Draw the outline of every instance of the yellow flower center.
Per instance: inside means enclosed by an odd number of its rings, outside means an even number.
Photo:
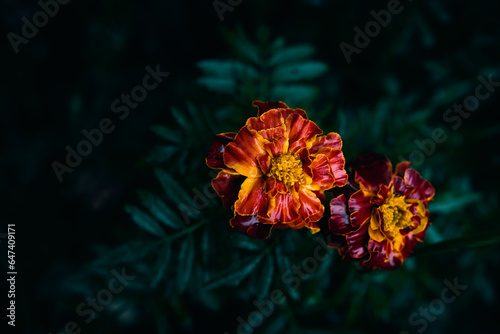
[[[302,163],[299,159],[292,154],[288,153],[284,153],[275,158],[271,159],[271,167],[268,176],[276,179],[283,182],[287,187],[293,186],[294,183],[302,181],[303,176]]]
[[[411,205],[411,204],[406,203],[404,196],[400,196],[392,194],[390,194],[386,199],[383,204],[378,209],[382,219],[383,219],[383,230],[389,234],[393,235],[403,228],[414,226],[411,220],[412,214],[408,209]]]

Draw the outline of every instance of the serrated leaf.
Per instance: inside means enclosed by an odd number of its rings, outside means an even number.
[[[197,66],[205,73],[207,77],[216,78],[245,78],[243,77],[258,78],[258,72],[251,66],[246,64],[239,61],[229,60],[205,60],[197,63]]]
[[[178,108],[172,107],[171,110],[173,117],[182,128],[188,133],[191,128],[191,122],[189,118],[187,117],[186,112],[179,110]]]
[[[167,243],[162,249],[160,256],[159,256],[154,269],[154,277],[151,283],[151,287],[154,289],[163,277],[166,269],[168,266],[170,260],[171,254],[171,247],[170,243]]]
[[[271,95],[273,100],[285,100],[291,104],[297,104],[312,99],[317,93],[317,88],[313,86],[309,85],[280,85],[272,88]]]
[[[291,270],[292,266],[291,267],[290,259],[285,255],[283,251],[282,246],[278,246],[275,250],[276,257],[276,261],[280,270],[280,277],[284,278],[285,275],[288,276],[287,273],[291,274]],[[297,300],[299,299],[299,292],[291,286],[291,282],[289,283],[285,282],[285,279],[282,279],[282,281],[285,286],[288,293],[292,299]]]
[[[231,236],[231,241],[230,241],[234,246],[234,247],[247,250],[252,250],[250,251],[262,249],[263,244],[264,244],[262,240],[250,237],[245,234],[235,233]]]
[[[161,184],[167,196],[175,203],[179,205],[180,204],[188,205],[192,204],[192,200],[188,194],[185,190],[173,177],[163,170],[159,168],[155,168],[155,173]]]
[[[148,214],[137,207],[132,205],[125,205],[125,209],[131,216],[134,222],[138,224],[142,228],[155,235],[161,237],[165,237],[165,233],[161,228],[156,220]]]
[[[138,191],[139,196],[141,203],[144,207],[148,208],[155,218],[167,226],[176,230],[184,228],[185,226],[178,216],[157,196],[150,193],[146,191]]]
[[[295,61],[306,58],[314,54],[314,48],[309,45],[295,45],[297,46],[286,47],[280,50],[278,50],[274,53],[269,62],[271,66],[273,66],[285,63],[292,61]]]
[[[228,269],[221,272],[216,275],[205,287],[206,290],[217,288],[226,285],[235,286],[239,284],[242,280],[250,274],[260,262],[262,258],[263,254],[256,256],[251,256],[247,258],[233,263]]]
[[[274,275],[274,265],[273,260],[271,256],[266,256],[261,267],[260,279],[260,283],[258,287],[258,291],[257,298],[258,300],[262,300],[269,297],[269,292],[273,281]]]
[[[220,78],[205,77],[197,79],[197,83],[203,86],[211,91],[229,94],[231,94],[235,92],[236,85],[234,80],[226,78]]]
[[[299,63],[284,65],[277,67],[274,71],[272,75],[273,80],[280,83],[285,82],[292,82],[302,80],[309,80],[317,77],[325,73],[328,69],[327,65],[321,62],[315,61],[308,61],[310,62]]]
[[[178,132],[165,126],[158,124],[151,126],[151,130],[156,134],[162,138],[168,141],[170,141],[175,143],[179,143],[183,142],[179,135]]]
[[[182,294],[185,290],[186,287],[191,277],[192,270],[194,259],[194,246],[193,235],[189,234],[184,241],[181,246],[178,261],[179,264],[177,270],[177,294]]]

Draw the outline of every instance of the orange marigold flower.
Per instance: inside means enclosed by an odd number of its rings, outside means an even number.
[[[429,222],[428,202],[432,200],[435,192],[431,184],[422,178],[419,173],[409,167],[410,162],[402,162],[397,165],[393,174],[390,160],[381,155],[373,153],[358,158],[347,164],[352,174],[347,185],[338,191],[339,196],[333,198],[330,204],[331,214],[328,225],[329,246],[337,248],[344,260],[357,261],[362,267],[387,269],[394,269],[400,266],[413,250],[418,241],[423,241]]]
[[[256,101],[252,104],[258,108],[258,115],[249,119],[238,133],[224,133],[216,135],[206,160],[208,167],[222,169],[211,184],[222,199],[224,207],[234,209],[234,217],[230,222],[231,226],[246,232],[251,236],[263,239],[268,237],[273,228],[289,228],[297,229],[306,227],[316,233],[319,229],[316,223],[324,214],[324,191],[336,186],[344,186],[348,180],[344,167],[345,161],[341,148],[342,144],[340,136],[336,133],[330,133],[325,136],[317,136],[323,133],[316,124],[308,119],[305,111],[301,109],[291,109],[284,102],[268,103]]]

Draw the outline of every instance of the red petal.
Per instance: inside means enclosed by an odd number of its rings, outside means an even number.
[[[352,232],[346,235],[347,246],[350,256],[357,259],[361,258],[369,254],[366,248],[367,247],[367,243],[369,239],[368,230],[368,224],[364,224],[364,225],[360,227],[357,231]]]
[[[298,200],[294,198],[292,194],[287,192],[288,193],[278,193],[270,199],[270,203],[269,208],[273,208],[268,213],[269,218],[265,220],[268,222],[277,223],[294,224],[300,220],[300,217],[298,212],[300,205]]]
[[[371,255],[369,259],[365,261],[360,261],[359,263],[362,267],[369,268],[377,268],[385,270],[391,270],[400,267],[403,261],[401,258],[401,254],[397,252],[393,252],[389,251],[390,246],[387,240],[385,240],[379,243],[371,239],[368,244],[368,248],[370,251]]]
[[[332,174],[329,161],[327,157],[322,154],[318,154],[311,163],[308,167],[310,169],[312,177],[312,186],[314,190],[327,190],[333,187],[335,183],[335,178]]]
[[[392,164],[387,158],[382,155],[375,153],[365,155],[361,156],[348,163],[355,171],[355,181],[359,183],[362,189],[367,192],[372,194],[376,194],[381,184],[388,185],[391,179],[392,173]]]
[[[261,178],[247,178],[242,184],[238,195],[238,199],[234,204],[236,212],[241,215],[257,215],[261,217],[266,217],[269,202],[269,198],[264,189],[264,180]]]
[[[322,136],[318,137],[316,141],[313,145],[310,150],[311,153],[316,153],[320,148],[327,147],[335,148],[340,150],[342,147],[342,143],[340,135],[336,133],[332,132],[325,135],[327,136]]]
[[[334,186],[342,186],[346,185],[348,178],[347,173],[345,169],[345,161],[344,156],[341,150],[332,148],[324,147],[319,150],[317,154],[324,154],[328,158],[331,171],[335,179]]]
[[[265,239],[269,236],[272,229],[274,225],[267,224],[263,224],[259,222],[257,216],[242,216],[235,213],[235,217],[231,219],[230,224],[232,227],[244,232],[248,233],[250,236],[261,239]]]
[[[267,102],[257,101],[253,101],[252,105],[258,108],[258,116],[262,115],[264,113],[269,110],[279,108],[289,108],[285,103],[280,101],[278,102]]]
[[[225,148],[223,156],[225,165],[235,170],[242,175],[249,177],[256,177],[263,176],[257,162],[257,157],[266,153],[260,141],[256,137],[257,135],[255,130],[250,130],[245,127],[243,127],[236,136],[233,142],[229,143]]]
[[[286,130],[286,134],[289,140],[290,146],[294,143],[300,139],[304,139],[305,143],[309,143],[310,147],[314,141],[317,135],[322,133],[318,126],[313,122],[308,120],[302,116],[295,113],[291,113],[285,120]]]
[[[330,203],[331,216],[329,220],[329,228],[333,233],[338,234],[346,234],[354,230],[350,224],[350,217],[348,211],[347,204],[347,200],[344,194],[341,195],[332,199]]]
[[[238,175],[233,175],[223,171],[220,171],[216,178],[211,181],[212,185],[215,190],[221,198],[223,202],[224,208],[230,209],[234,203],[238,198],[238,194],[241,185],[245,179],[245,177]]]
[[[234,140],[236,133],[231,132],[229,133],[222,133],[215,136],[212,142],[206,161],[207,165],[211,168],[219,169],[228,167],[224,164],[223,157],[224,149],[226,145]]]
[[[324,207],[321,202],[318,198],[315,193],[309,190],[303,188],[299,190],[299,197],[300,207],[299,212],[303,219],[307,222],[316,222],[320,220],[323,215],[324,211]],[[312,227],[311,225],[307,227]]]
[[[410,164],[410,162],[408,161],[404,161],[399,163],[398,163],[395,170],[394,174],[398,176],[403,177],[405,171],[409,168]]]
[[[415,195],[410,195],[410,198],[428,201],[432,200],[434,195],[435,191],[433,187],[429,181],[423,179],[418,172],[410,168],[405,170],[404,179],[405,182],[408,187],[416,188],[417,191],[414,192]]]
[[[357,228],[367,221],[371,217],[372,207],[370,200],[371,198],[364,195],[363,191],[359,190],[350,197],[348,202],[349,206],[349,210],[351,213],[350,217],[352,226]]]
[[[257,159],[258,164],[263,174],[265,174],[269,173],[270,170],[271,158],[268,154],[263,154],[265,155],[258,156]]]

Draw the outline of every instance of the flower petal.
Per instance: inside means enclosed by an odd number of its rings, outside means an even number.
[[[234,203],[235,212],[239,214],[244,216],[253,215],[257,215],[260,217],[267,217],[267,211],[269,203],[269,196],[265,193],[264,188],[265,181],[261,178],[247,178],[242,184],[240,190],[238,194],[238,200]]]
[[[366,250],[366,245],[368,241],[369,237],[367,232],[368,228],[368,224],[364,224],[357,230],[346,235],[347,246],[349,253],[352,258],[359,259],[369,254],[367,248]]]
[[[235,202],[238,198],[238,193],[242,183],[245,179],[245,177],[238,175],[233,175],[228,173],[224,171],[220,171],[216,178],[211,181],[212,185],[215,190],[222,200],[223,204],[225,208],[230,209]]]
[[[370,194],[376,194],[381,184],[388,185],[391,179],[392,173],[392,164],[386,157],[377,153],[372,153],[370,154],[363,155],[355,159],[347,164],[355,170],[355,181],[359,183],[362,190]]]
[[[224,150],[226,145],[233,141],[237,133],[230,132],[228,133],[222,133],[215,136],[212,142],[206,161],[207,165],[211,168],[217,169],[224,168],[228,167],[224,164],[223,157]]]
[[[296,113],[292,113],[286,117],[285,121],[286,129],[286,135],[289,141],[291,148],[294,143],[300,139],[303,139],[305,143],[307,148],[310,148],[314,142],[316,138],[316,136],[322,133],[321,129],[313,122]],[[301,147],[296,147],[293,151],[289,149],[290,152],[293,152],[299,149]]]
[[[357,228],[367,221],[371,217],[372,207],[370,201],[370,197],[365,196],[364,191],[359,190],[350,197],[348,202],[349,206],[349,210],[351,213],[350,217],[352,226]]]
[[[307,223],[316,222],[320,220],[323,215],[324,211],[324,207],[321,202],[313,191],[307,189],[301,188],[298,193],[299,195],[299,200],[300,204],[299,213],[302,217],[303,220]],[[306,226],[310,228],[312,225]]]
[[[288,193],[277,193],[276,196],[271,197],[269,207],[267,214],[270,219],[266,219],[266,222],[281,223],[293,225],[301,220],[298,212],[300,205],[299,201],[295,198],[292,193],[286,192]]]
[[[259,167],[257,161],[257,157],[266,153],[261,143],[257,138],[256,130],[250,130],[245,127],[243,127],[236,136],[233,142],[229,143],[225,148],[223,156],[224,162],[227,167],[232,168],[242,175],[249,177],[258,177],[262,176],[262,172]]]
[[[432,200],[434,195],[435,191],[433,187],[429,181],[423,179],[418,172],[413,169],[409,168],[405,170],[404,179],[407,186],[415,188],[414,192],[409,196],[409,198],[422,200],[426,202]]]
[[[289,108],[285,103],[281,101],[277,102],[264,102],[256,100],[258,101],[252,101],[252,105],[258,108],[258,116],[262,115],[264,113],[269,110],[279,108]]]
[[[318,156],[320,154],[325,155],[328,159],[331,171],[335,179],[335,183],[332,186],[338,186],[340,187],[346,185],[348,179],[348,175],[345,169],[345,161],[343,153],[340,149],[331,148],[327,147],[323,147],[317,152]]]
[[[311,189],[314,190],[327,190],[333,187],[335,183],[335,178],[332,174],[329,161],[327,157],[322,154],[318,154],[310,164],[308,167],[310,169],[312,178]]]
[[[409,168],[410,164],[410,162],[408,161],[403,161],[399,163],[398,163],[395,170],[394,174],[398,176],[403,177],[406,170],[407,169]]]
[[[322,136],[318,137],[316,141],[313,145],[310,150],[311,153],[315,153],[321,148],[325,147],[329,147],[340,150],[342,147],[342,143],[341,138],[339,134],[334,132],[329,132],[326,136]]]
[[[265,239],[269,236],[272,229],[274,225],[267,224],[263,224],[258,220],[257,216],[242,216],[236,213],[235,212],[235,216],[230,220],[230,224],[232,227],[244,232],[248,233],[250,236],[261,239]]]
[[[348,233],[353,231],[353,228],[350,224],[348,209],[347,204],[347,200],[344,194],[337,196],[331,200],[330,205],[331,216],[328,224],[330,231],[336,234],[340,234],[344,235]]]

